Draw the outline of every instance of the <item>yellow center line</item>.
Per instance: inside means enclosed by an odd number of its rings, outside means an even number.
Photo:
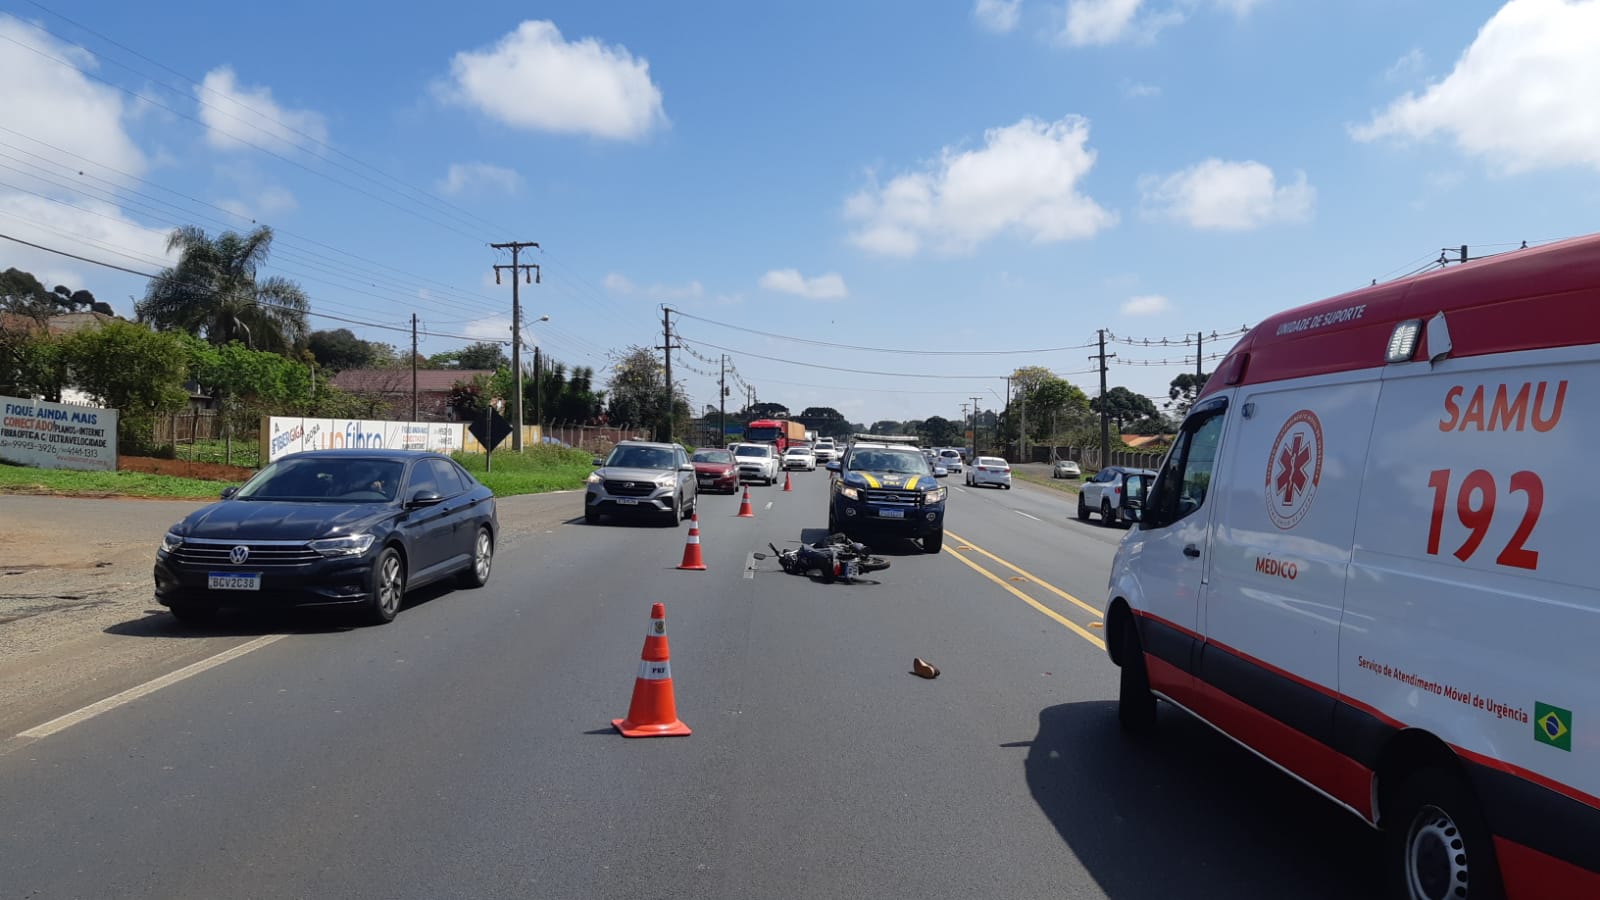
[[[1049,591],[1070,602],[1098,618],[1101,614],[1101,610],[1060,589],[1013,564],[985,550],[947,530],[948,535],[959,543],[970,546],[973,550],[1022,575]]]
[[[1069,629],[1099,649],[1104,650],[1106,645],[1101,639],[1033,598],[1026,595],[993,573],[987,570],[947,545],[944,550],[961,562],[1043,614]]]

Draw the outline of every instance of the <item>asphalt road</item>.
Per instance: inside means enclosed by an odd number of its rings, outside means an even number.
[[[953,475],[946,551],[929,557],[908,544],[879,546],[894,562],[875,585],[828,585],[781,573],[770,559],[745,578],[751,551],[822,532],[827,478],[823,472],[796,474],[794,492],[752,487],[756,519],[735,518],[739,497],[703,497],[700,526],[708,572],[677,571],[686,529],[580,522],[551,529],[507,536],[488,589],[424,592],[388,627],[357,627],[310,617],[284,638],[250,616],[223,620],[220,633],[269,636],[251,651],[41,738],[13,739],[0,759],[0,898],[880,897],[957,898],[1363,898],[1378,894],[1370,860],[1377,839],[1362,825],[1203,726],[1165,708],[1154,740],[1127,740],[1115,726],[1116,671],[1098,646],[1097,612],[1119,531],[1073,521],[1069,496],[1020,483],[1014,491],[963,488]],[[626,713],[651,602],[666,603],[678,710],[692,737],[634,741],[617,736],[608,722]],[[943,669],[936,681],[908,674],[915,655]]]

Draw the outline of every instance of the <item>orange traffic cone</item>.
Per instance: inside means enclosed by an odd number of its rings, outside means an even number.
[[[783,491],[788,492],[792,491],[791,479],[789,470],[785,470],[785,481]]]
[[[698,523],[698,515],[696,511],[691,518],[691,524],[687,538],[682,561],[677,568],[681,570],[706,570],[702,556]]]
[[[656,603],[652,605],[651,618],[641,656],[641,661],[627,717],[611,721],[624,737],[685,736],[691,734],[691,729],[677,718],[669,661],[670,651],[665,629],[664,603]]]
[[[737,517],[754,517],[754,513],[751,504],[748,486],[744,489],[743,497]]]

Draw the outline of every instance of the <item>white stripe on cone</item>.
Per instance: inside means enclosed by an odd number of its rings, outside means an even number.
[[[669,661],[641,661],[637,679],[650,681],[671,680]]]

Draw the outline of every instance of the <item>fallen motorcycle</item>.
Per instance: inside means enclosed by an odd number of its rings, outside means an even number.
[[[799,575],[817,575],[825,584],[838,580],[850,584],[858,575],[890,568],[890,562],[882,557],[871,555],[867,545],[852,541],[845,534],[833,534],[819,542],[790,549],[781,550],[768,543],[784,572]],[[754,558],[762,560],[768,558],[767,554],[755,553]]]

